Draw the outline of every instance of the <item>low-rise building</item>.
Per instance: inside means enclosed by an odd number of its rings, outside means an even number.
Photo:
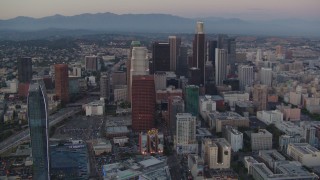
[[[243,116],[249,117],[250,116],[256,115],[257,108],[254,105],[252,101],[239,101],[235,102],[235,112]]]
[[[128,126],[108,126],[110,127],[106,127],[106,137],[109,138],[118,137],[127,136],[130,132],[130,130],[126,127]]]
[[[285,121],[299,121],[300,119],[301,113],[301,109],[299,108],[292,108],[291,106],[287,106],[281,105],[282,106],[277,106],[277,110],[278,109],[283,113],[283,117]]]
[[[235,103],[238,101],[249,101],[249,93],[238,91],[232,91],[228,92],[224,92],[222,95],[226,104],[227,102],[231,108],[234,108],[235,107]]]
[[[112,146],[109,140],[102,139],[98,139],[98,142],[97,143],[93,145],[93,150],[96,156],[98,156],[102,154],[103,153],[108,153],[112,152]]]
[[[123,162],[103,165],[102,170],[103,174],[103,178],[106,180],[116,180],[139,179],[171,179],[169,168],[166,163],[166,159],[158,159],[154,157],[150,156],[151,157],[145,157],[146,159],[141,160],[133,159],[127,160]]]
[[[206,95],[204,96],[200,96],[199,99],[199,110],[201,117],[205,120],[207,120],[207,113],[210,112],[216,111],[216,103],[212,97],[213,96]]]
[[[272,148],[272,134],[266,130],[264,129],[259,129],[257,133],[251,133],[251,147],[252,151],[265,150],[273,149]]]
[[[113,139],[113,143],[116,145],[123,146],[127,143],[129,142],[129,138],[125,136],[121,136],[123,137],[114,137]]]
[[[204,162],[202,158],[197,155],[193,154],[189,154],[188,157],[188,168],[190,169],[193,179],[197,180],[201,180],[203,179],[204,171],[203,173],[204,169]]]
[[[309,167],[320,166],[320,151],[316,148],[307,143],[290,143],[288,146],[287,150],[287,154],[294,159],[298,161],[302,164]]]
[[[216,112],[209,113],[208,116],[209,125],[211,129],[215,129],[217,133],[218,132],[221,132],[223,127],[227,125],[233,126],[236,127],[249,127],[249,119],[248,117],[244,117],[240,115],[237,113],[229,111],[227,112],[220,112],[214,111]]]
[[[257,118],[261,121],[268,125],[271,124],[275,124],[279,122],[283,121],[283,113],[281,111],[277,110],[272,110],[274,111],[258,111],[257,114]]]
[[[100,116],[105,114],[105,103],[103,99],[102,99],[98,101],[94,101],[89,103],[83,106],[85,106],[86,117],[87,116],[93,116],[100,115]]]
[[[287,148],[290,143],[300,143],[304,140],[301,135],[297,134],[295,135],[291,135],[293,136],[287,135],[281,135],[279,138],[279,147],[281,151],[287,151]]]

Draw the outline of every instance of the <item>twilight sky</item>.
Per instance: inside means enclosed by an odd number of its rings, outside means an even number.
[[[318,20],[320,19],[320,0],[0,0],[0,19],[9,19],[19,16],[42,17],[56,14],[67,15],[69,16],[84,13],[97,13],[110,12],[118,14],[136,13],[161,13],[177,15],[185,17],[204,17],[213,16],[229,18],[233,17],[245,19],[264,20],[272,19],[295,18]]]

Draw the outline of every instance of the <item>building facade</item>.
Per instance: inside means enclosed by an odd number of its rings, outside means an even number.
[[[56,64],[55,67],[55,90],[56,94],[59,98],[60,99],[62,104],[65,104],[69,102],[69,94],[67,86],[68,87],[69,87],[68,82],[69,84],[68,77],[68,65],[66,64]]]
[[[240,90],[244,91],[246,86],[252,86],[254,79],[254,77],[253,66],[245,65],[240,65],[238,68],[238,75],[240,87]]]
[[[227,72],[228,58],[227,51],[224,49],[220,49],[216,48],[215,56],[216,54],[215,61],[215,79],[216,85],[223,85],[223,80],[227,79]]]
[[[258,129],[260,130],[256,133],[251,133],[251,147],[252,151],[264,150],[268,150],[272,149],[272,134],[266,130],[264,129]]]
[[[230,168],[231,154],[231,146],[227,141],[226,139],[222,138],[213,139],[205,138],[202,142],[202,152],[201,152],[205,162],[211,170],[212,169],[226,169]]]
[[[132,77],[132,127],[133,131],[146,131],[151,129],[154,128],[155,108],[155,91],[154,78],[152,75],[148,75],[142,76],[137,75]]]
[[[24,58],[19,58],[18,61],[17,70],[18,68],[18,79],[19,83],[30,83],[30,82],[32,78],[32,59],[29,57],[22,57]]]
[[[205,85],[205,57],[205,40],[204,27],[204,23],[202,22],[197,22],[196,29],[196,34],[194,35],[193,46],[193,54],[192,67],[195,67],[199,69],[200,71],[200,83],[203,85]]]
[[[33,179],[37,179],[50,180],[50,167],[49,148],[49,144],[48,140],[49,136],[49,131],[48,110],[48,106],[45,88],[43,84],[39,83],[32,83],[29,88],[28,101],[27,99],[28,105],[28,117],[30,132],[31,145],[32,149],[33,167]]]
[[[187,87],[186,85],[185,92],[186,110],[186,112],[190,113],[195,116],[198,116],[199,110],[199,87],[194,85],[188,85]]]

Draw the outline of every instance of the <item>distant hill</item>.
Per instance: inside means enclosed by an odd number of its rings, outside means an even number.
[[[151,33],[193,33],[195,30],[195,24],[198,19],[205,23],[205,32],[208,33],[244,34],[259,35],[278,35],[301,36],[320,36],[320,23],[318,22],[306,21],[298,19],[292,19],[265,21],[248,21],[235,18],[229,18],[211,17],[194,19],[164,14],[127,14],[119,15],[111,13],[104,13],[90,14],[89,13],[72,16],[67,16],[57,15],[40,18],[21,17],[22,16],[6,20],[0,20],[0,37],[2,39],[4,35],[1,36],[1,31],[6,33],[14,31],[18,33],[22,31],[42,31],[54,29],[90,31],[109,32],[131,32],[140,33],[144,32]]]

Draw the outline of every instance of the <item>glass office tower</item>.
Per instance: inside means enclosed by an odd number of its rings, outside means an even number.
[[[30,132],[31,144],[32,148],[33,168],[33,179],[40,180],[46,180],[50,179],[49,166],[50,168],[49,161],[49,153],[48,132],[49,128],[47,108],[47,101],[45,87],[43,83],[36,82],[31,84],[29,88],[28,101],[28,116]]]

